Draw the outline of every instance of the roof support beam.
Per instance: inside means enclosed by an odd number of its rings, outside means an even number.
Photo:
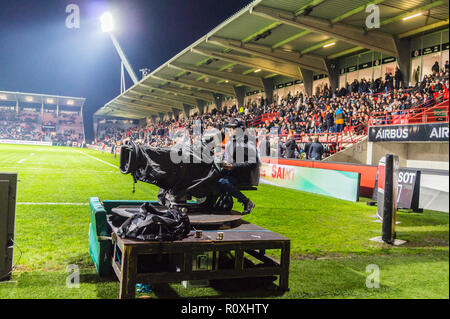
[[[263,89],[263,84],[261,78],[249,76],[228,72],[222,72],[214,70],[209,68],[203,67],[196,67],[185,64],[179,63],[173,63],[168,66],[183,70],[199,74],[209,77],[211,77],[222,80],[229,81],[229,82],[243,85],[260,89]]]
[[[224,53],[212,50],[204,49],[193,49],[193,53],[194,52],[208,56],[211,56],[225,61],[232,62],[243,65],[258,69],[262,69],[270,72],[275,73],[286,76],[296,79],[301,79],[301,74],[299,68],[290,64],[276,63],[272,61],[266,59],[260,58],[253,58],[235,54],[231,53]]]
[[[234,50],[250,54],[273,61],[273,62],[278,63],[292,64],[295,66],[323,73],[326,72],[326,67],[325,60],[321,57],[310,55],[302,55],[296,52],[290,52],[282,50],[276,50],[262,45],[254,44],[245,44],[239,41],[214,36],[208,39],[208,42],[230,48]]]
[[[447,25],[448,27],[449,23],[449,19],[446,19],[446,20],[427,25],[413,30],[402,33],[397,35],[398,38],[404,38],[408,37],[424,32],[442,27]]]
[[[158,102],[146,102],[140,103],[140,101],[131,97],[125,96],[121,96],[118,100],[120,103],[129,105],[130,106],[143,109],[148,109],[159,112],[163,111],[167,111],[173,107],[169,104],[165,104]],[[124,99],[126,100],[128,101],[124,101]]]
[[[155,90],[150,89],[146,89],[143,91],[135,89],[132,90],[128,92],[134,94],[135,94],[143,98],[147,98],[151,100],[154,99],[159,100],[163,100],[167,101],[171,103],[175,103],[174,107],[180,110],[182,110],[182,108],[181,104],[185,103],[193,105],[195,105],[195,99],[193,99],[181,96],[170,95],[158,92]]]
[[[413,9],[415,10],[408,11],[396,16],[382,20],[380,23],[381,26],[388,24],[401,20],[406,17],[410,16],[416,13],[422,12],[445,4],[445,2],[441,0],[439,0],[430,3],[424,6]]]
[[[341,21],[364,10],[370,5],[377,5],[387,0],[374,0],[370,2],[369,2],[343,14],[337,17],[332,19],[330,22],[333,24]],[[294,40],[307,35],[311,33],[311,31],[309,30],[305,30],[300,32],[273,45],[272,48],[276,48],[281,46]],[[300,9],[300,13],[303,13],[304,10]],[[296,13],[296,16],[300,15]]]
[[[168,94],[183,96],[190,98],[201,99],[208,102],[214,102],[214,99],[212,95],[213,94],[201,92],[195,92],[187,89],[179,88],[173,88],[168,86],[167,83],[169,81],[162,79],[154,77],[157,79],[166,83],[166,85],[151,85],[141,84],[142,86],[151,90],[154,89],[154,90],[158,90],[167,94]]]
[[[308,96],[312,96],[314,92],[313,91],[313,73],[311,70],[301,69],[301,70],[303,77],[303,82],[305,91]]]
[[[362,47],[359,46],[352,48],[336,53],[331,55],[327,57],[327,59],[332,60],[338,58],[342,56],[347,55],[358,52],[364,50],[366,50]]]
[[[113,117],[117,117],[129,119],[141,119],[147,117],[148,115],[139,114],[131,113],[119,110],[118,111],[114,110],[111,110],[104,114],[99,116],[106,117],[110,116]]]
[[[124,113],[137,114],[135,115],[147,116],[150,114],[154,114],[157,112],[147,109],[137,108],[133,105],[131,109],[128,103],[118,102],[113,102],[111,105],[111,109],[117,111],[123,111]]]
[[[135,105],[127,101],[119,100],[123,97],[119,97],[107,104],[106,107],[110,107],[111,105],[118,104],[125,105],[134,109],[142,110],[143,111],[156,112],[160,111],[160,108],[151,106],[149,105]]]
[[[146,96],[141,93],[135,92],[130,91],[126,93],[128,94],[136,96],[131,98],[133,98],[146,103],[156,103],[164,105],[166,104],[166,103],[171,105],[170,109],[173,108],[182,109],[182,102],[176,101],[171,100],[163,98],[160,98],[156,96]]]
[[[286,24],[303,30],[306,29],[315,32],[327,35],[334,38],[356,45],[397,57],[398,57],[398,52],[395,41],[394,36],[376,31],[367,31],[363,29],[341,23],[332,24],[327,20],[321,19],[314,17],[301,15],[296,17],[293,13],[263,6],[258,6],[252,9],[252,14],[260,16],[285,23]]]
[[[224,94],[230,96],[234,96],[235,94],[233,87],[226,85],[228,86],[222,85],[218,85],[213,83],[209,83],[184,79],[177,79],[154,77],[166,81],[167,81],[178,84],[196,88],[214,93],[219,93]]]

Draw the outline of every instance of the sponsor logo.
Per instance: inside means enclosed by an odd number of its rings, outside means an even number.
[[[442,139],[444,138],[447,139],[449,138],[449,128],[447,127],[437,127],[433,128],[431,133],[429,137],[431,139],[435,138]]]
[[[387,129],[382,128],[378,130],[376,135],[376,139],[407,139],[409,136],[408,129],[406,128],[393,129],[385,128]]]
[[[275,179],[288,180],[289,180],[293,181],[295,176],[295,169],[292,167],[283,167],[275,165],[273,165],[272,168],[272,172],[271,177]]]

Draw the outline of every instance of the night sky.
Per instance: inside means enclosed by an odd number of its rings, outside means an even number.
[[[87,139],[93,138],[92,114],[110,100],[120,94],[120,60],[108,35],[101,32],[99,18],[102,13],[109,10],[113,13],[116,21],[116,35],[139,79],[139,68],[147,67],[153,70],[193,43],[229,17],[251,2],[250,0],[118,0],[112,1],[76,0],[0,0],[0,90],[82,97],[87,98],[84,117]],[[70,4],[77,4],[80,9],[80,29],[70,29],[66,28],[66,7]],[[127,88],[132,83],[127,76]]]

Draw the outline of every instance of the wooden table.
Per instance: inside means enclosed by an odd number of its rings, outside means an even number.
[[[255,225],[243,221],[240,226],[227,230],[214,230],[208,231],[204,230],[202,238],[196,238],[193,230],[187,238],[180,241],[166,242],[157,242],[122,239],[113,231],[112,238],[114,250],[112,261],[112,267],[120,282],[120,299],[135,298],[136,283],[171,283],[184,281],[258,277],[279,275],[279,289],[283,291],[288,290],[290,250],[290,239]],[[178,271],[174,272],[165,271],[161,272],[143,273],[138,272],[138,256],[143,255],[152,255],[156,257],[161,254],[181,256],[179,264]],[[220,267],[214,267],[210,270],[193,270],[192,264],[193,256],[207,252],[234,252],[234,269],[220,269]],[[263,262],[262,266],[248,268],[244,266],[244,252]],[[273,259],[265,254],[265,249],[281,249],[281,256],[280,261]],[[223,232],[223,240],[217,240],[217,232]]]

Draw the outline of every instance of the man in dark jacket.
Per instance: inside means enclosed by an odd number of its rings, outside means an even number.
[[[269,157],[271,156],[270,141],[269,135],[267,134],[267,130],[264,130],[263,134],[260,136],[259,147],[259,153],[261,157]]]
[[[318,137],[314,136],[316,137],[313,137],[313,141],[309,148],[308,153],[309,151],[309,155],[308,157],[313,160],[321,160],[324,152],[324,149],[322,144],[318,142]]]
[[[259,174],[260,164],[259,155],[255,143],[248,136],[244,134],[245,125],[241,119],[233,119],[226,127],[231,128],[230,135],[230,139],[225,146],[225,150],[223,166],[223,176],[219,180],[219,186],[222,192],[227,193],[244,205],[243,215],[249,214],[256,205],[237,189],[239,185],[248,186],[258,185],[259,180]]]
[[[303,152],[305,153],[306,157],[306,159],[310,159],[309,154],[309,150],[312,143],[311,142],[308,136],[307,138],[306,136],[305,143],[306,141]]]
[[[289,134],[287,140],[287,141],[285,144],[285,154],[286,158],[295,158],[295,152],[296,150],[299,154],[300,153],[300,149],[292,135],[293,134]]]
[[[395,89],[397,89],[401,88],[401,84],[403,80],[403,77],[401,72],[399,68],[397,67],[396,66],[395,76],[394,74],[395,80]]]

